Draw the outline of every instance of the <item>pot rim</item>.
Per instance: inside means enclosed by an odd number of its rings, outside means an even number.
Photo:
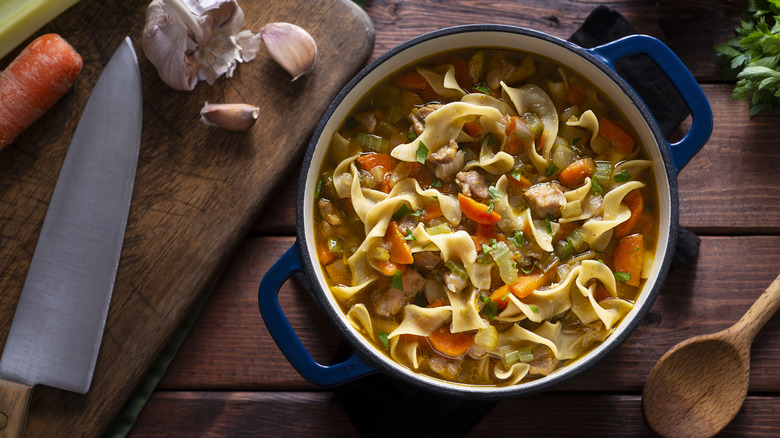
[[[338,94],[324,113],[311,138],[304,158],[298,186],[296,217],[297,239],[304,272],[311,283],[310,293],[359,356],[373,366],[407,383],[445,395],[479,399],[496,399],[538,393],[572,380],[599,364],[630,336],[641,323],[651,308],[669,272],[678,232],[678,196],[676,174],[668,145],[653,115],[631,86],[613,70],[588,50],[562,39],[540,31],[516,26],[493,24],[472,24],[445,28],[421,35],[404,42],[378,57],[357,74]],[[638,300],[642,305],[636,305],[616,327],[614,332],[603,342],[586,354],[547,376],[519,384],[507,386],[490,386],[468,385],[438,379],[411,371],[379,352],[372,346],[367,346],[363,337],[350,326],[338,304],[334,307],[328,296],[330,292],[320,286],[316,270],[320,267],[309,257],[310,251],[306,236],[307,221],[305,213],[307,181],[310,173],[319,171],[319,166],[312,170],[312,160],[321,136],[337,110],[356,86],[375,70],[402,52],[428,41],[460,34],[461,33],[504,33],[517,34],[557,45],[595,67],[620,89],[639,114],[655,145],[644,144],[646,148],[656,148],[662,160],[662,167],[668,187],[668,199],[669,225],[662,259],[654,282],[645,284]],[[478,44],[472,47],[511,47],[498,44]],[[657,248],[664,244],[660,229]],[[656,167],[656,182],[664,180]],[[419,59],[438,53],[425,52]],[[568,65],[557,59],[552,59],[556,63]],[[659,202],[663,200],[658,186]],[[515,50],[525,51],[516,46]]]

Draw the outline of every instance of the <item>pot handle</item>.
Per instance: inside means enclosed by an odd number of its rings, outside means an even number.
[[[343,362],[332,365],[322,365],[313,358],[297,336],[283,312],[279,303],[278,294],[282,286],[290,276],[298,272],[303,272],[303,265],[296,242],[266,273],[260,283],[258,294],[259,308],[264,321],[274,341],[291,364],[305,379],[314,384],[322,386],[334,386],[342,384],[376,371],[360,359],[355,353]]]
[[[679,58],[663,43],[657,39],[646,35],[631,35],[603,45],[598,47],[586,50],[615,71],[615,62],[624,56],[641,53],[649,56],[666,74],[685,102],[692,116],[693,122],[687,134],[679,141],[673,144],[665,141],[670,151],[675,171],[677,174],[703,146],[709,138],[713,128],[713,117],[711,108],[705,95],[699,85]]]

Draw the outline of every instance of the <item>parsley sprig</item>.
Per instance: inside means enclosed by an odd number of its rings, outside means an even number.
[[[715,47],[718,56],[717,63],[723,70],[724,79],[737,80],[732,96],[734,100],[749,100],[750,106],[749,115],[754,116],[762,110],[775,108],[780,101],[780,69],[777,65],[780,61],[780,0],[750,0],[744,10],[740,26],[735,29],[736,36]]]

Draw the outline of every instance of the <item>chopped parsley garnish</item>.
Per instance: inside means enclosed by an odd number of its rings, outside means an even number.
[[[631,275],[630,273],[622,272],[616,272],[615,271],[614,276],[616,280],[622,282],[626,282],[631,280]]]
[[[490,242],[490,246],[481,243],[481,247],[484,254],[489,254],[489,253],[497,248],[497,243],[496,239],[491,239]]]
[[[552,216],[549,212],[545,217],[544,220],[545,226],[548,233],[548,234],[552,235],[553,234],[552,225]]]
[[[322,180],[318,180],[315,190],[315,194],[314,195],[315,199],[318,198],[319,198],[321,191],[323,183],[323,181]]]
[[[545,177],[549,177],[555,174],[559,169],[552,160],[549,165],[545,171]]]
[[[628,171],[624,170],[614,175],[613,178],[615,182],[624,182],[629,180],[633,177],[631,175]]]
[[[419,141],[418,150],[417,148],[416,154],[416,160],[422,164],[425,164],[428,154],[429,151],[425,144],[421,141]]]
[[[492,301],[490,297],[486,296],[480,296],[480,300],[485,304],[483,311],[484,315],[490,320],[494,319],[498,312],[498,307],[497,303]]]
[[[492,213],[495,207],[495,205],[493,201],[490,201],[489,206],[487,210],[487,214],[488,214]]]
[[[518,230],[514,230],[513,236],[512,238],[515,244],[515,246],[520,247],[524,244],[524,235],[522,231]]]
[[[537,307],[533,305],[529,305],[529,307],[534,313],[538,313],[539,311],[538,307]]]
[[[603,187],[599,181],[598,178],[592,178],[591,181],[591,189],[594,195],[598,195],[604,192],[605,189]]]
[[[496,201],[504,197],[504,195],[494,186],[489,186],[487,191],[491,198]]]
[[[408,227],[406,227],[405,232],[406,230],[407,234],[404,238],[404,240],[411,241],[416,241],[416,239],[412,232],[412,230]]]
[[[415,140],[417,138],[417,134],[416,132],[412,132],[406,135],[407,139],[411,141]]]
[[[490,94],[490,88],[486,85],[482,84],[478,84],[474,86],[473,85],[472,89],[480,92],[484,94]]]
[[[396,270],[392,277],[392,287],[401,291],[403,291],[403,289],[402,274],[400,270]]]
[[[392,218],[394,219],[392,220],[398,221],[411,212],[411,211],[408,206],[404,203],[399,208],[394,214]]]
[[[518,180],[522,177],[522,173],[520,169],[521,168],[514,168],[509,172],[510,176],[511,176]]]
[[[563,257],[568,257],[574,250],[574,246],[570,238],[568,238],[564,245],[562,258]]]
[[[435,177],[434,177],[432,181],[431,186],[435,188],[442,188],[442,184],[441,180]]]
[[[521,268],[521,269],[526,275],[530,274],[534,271],[535,267],[535,263],[533,264],[532,264],[528,270],[524,267]]]
[[[388,333],[384,331],[380,330],[378,333],[378,337],[383,346],[387,349],[389,349],[389,344]]]
[[[492,146],[495,144],[495,140],[493,137],[492,133],[488,133],[487,136],[487,144],[488,146]]]

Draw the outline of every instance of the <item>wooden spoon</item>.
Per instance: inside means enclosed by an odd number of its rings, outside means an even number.
[[[680,343],[671,349],[660,359],[651,372],[645,384],[642,397],[643,414],[648,425],[655,432],[666,437],[708,437],[717,434],[735,417],[742,405],[747,394],[750,371],[750,349],[754,337],[780,306],[780,277],[779,275],[736,324],[725,330],[712,334],[694,337]]]

